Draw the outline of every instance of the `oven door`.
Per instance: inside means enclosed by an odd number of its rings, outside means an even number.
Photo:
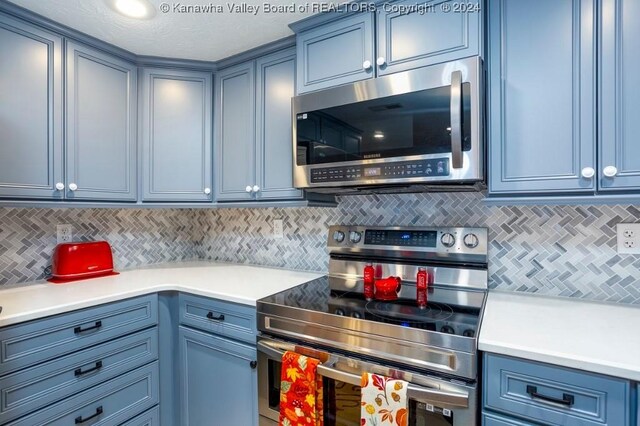
[[[296,187],[306,188],[366,184],[426,182],[465,182],[482,181],[484,161],[482,130],[482,64],[479,58],[473,57],[358,82],[293,98],[294,183]],[[331,174],[323,175],[328,167],[333,169]],[[429,165],[428,172],[419,168]]]
[[[258,383],[260,426],[278,425],[281,372],[281,358],[285,351],[293,351],[322,360],[322,364],[318,366],[318,373],[324,377],[324,425],[329,426],[360,426],[360,380],[362,372],[368,372],[401,378],[409,383],[408,390],[409,426],[474,426],[479,425],[477,418],[477,386],[456,384],[434,377],[402,371],[358,359],[330,353],[262,336],[258,342]]]

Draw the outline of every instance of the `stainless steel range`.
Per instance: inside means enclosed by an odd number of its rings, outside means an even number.
[[[409,425],[429,425],[472,426],[479,425],[478,357],[477,338],[487,291],[487,231],[483,228],[420,228],[333,226],[329,230],[328,245],[330,256],[328,275],[258,301],[258,373],[260,425],[277,425],[279,408],[280,361],[284,351],[291,350],[321,359],[318,371],[325,379],[325,425],[360,425],[359,383],[362,372],[373,372],[409,381]],[[416,285],[422,273],[429,280]]]

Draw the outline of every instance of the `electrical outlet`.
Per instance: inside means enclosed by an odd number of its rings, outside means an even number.
[[[640,223],[620,223],[616,225],[617,237],[617,250],[619,254],[640,254]]]
[[[274,219],[273,222],[273,234],[274,238],[279,239],[283,238],[284,237],[283,224],[283,220],[281,219]]]
[[[71,242],[72,240],[72,226],[68,224],[60,224],[56,226],[57,234],[57,243],[64,243]]]

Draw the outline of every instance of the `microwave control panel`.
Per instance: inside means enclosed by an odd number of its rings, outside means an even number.
[[[434,159],[409,161],[363,165],[318,168],[311,169],[310,176],[311,183],[360,181],[370,179],[396,179],[420,177],[445,177],[449,175],[449,158],[436,158]]]

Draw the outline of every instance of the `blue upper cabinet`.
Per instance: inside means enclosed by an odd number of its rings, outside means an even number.
[[[254,138],[255,120],[255,62],[249,62],[225,69],[216,74],[216,88],[215,92],[216,100],[215,116],[216,148],[216,199],[220,201],[239,200],[252,200],[254,192],[252,188],[256,185],[255,170],[255,142]]]
[[[141,99],[142,119],[140,135],[142,139],[143,201],[212,201],[212,136],[211,132],[212,110],[212,77],[210,73],[190,71],[144,68],[142,72],[142,95]]]
[[[374,76],[374,36],[373,13],[358,13],[320,27],[301,32],[297,37],[297,55],[298,59],[297,80],[297,93],[299,94],[334,86],[353,82],[370,78]]]
[[[291,101],[295,88],[295,49],[286,49],[257,59],[224,69],[216,74],[215,143],[216,201],[252,201],[284,199],[290,200],[303,198],[303,191],[293,188]]]
[[[291,99],[294,95],[295,87],[295,52],[291,49],[258,59],[256,63],[257,75],[256,109],[257,175],[260,188],[256,195],[257,199],[282,199],[303,198],[303,191],[293,188],[293,167],[292,120]]]
[[[640,31],[640,3],[636,0],[602,0],[601,46],[600,119],[600,152],[601,160],[598,172],[599,187],[601,191],[640,189],[640,144],[637,139],[640,132],[640,99],[638,95],[640,91]]]
[[[0,13],[0,196],[15,198],[62,198],[64,194],[62,143],[63,118],[62,67],[62,38],[58,36]]]
[[[71,42],[67,42],[66,59],[66,153],[67,199],[86,199],[135,201],[137,196],[136,185],[136,165],[137,69],[134,64],[123,61],[94,49]]]
[[[383,75],[480,54],[480,40],[482,40],[482,17],[481,1],[473,2],[441,1],[408,0],[379,5],[377,12],[377,55],[376,62],[378,75]]]
[[[596,166],[596,128],[595,117],[596,95],[596,63],[595,8],[593,0],[544,0],[532,1],[510,0],[490,0],[489,5],[488,42],[489,70],[488,130],[489,140],[489,189],[492,194],[517,193],[593,192],[596,187],[594,173]]]

